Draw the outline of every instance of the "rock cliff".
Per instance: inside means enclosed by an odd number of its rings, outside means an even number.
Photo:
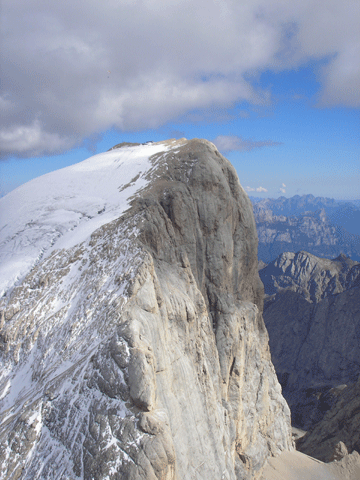
[[[184,139],[143,146],[121,145],[114,150],[36,180],[0,200],[10,219],[18,212],[19,222],[12,231],[6,222],[2,230],[2,251],[6,266],[1,303],[0,345],[1,453],[1,479],[61,479],[128,480],[258,479],[267,457],[291,447],[289,413],[272,365],[262,313],[263,288],[257,273],[257,237],[251,205],[231,165],[209,141]],[[26,199],[23,212],[19,206]]]

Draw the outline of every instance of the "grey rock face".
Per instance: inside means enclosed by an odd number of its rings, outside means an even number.
[[[307,429],[319,421],[336,400],[341,390],[334,387],[357,381],[360,371],[360,289],[357,285],[358,280],[359,264],[343,256],[333,260],[321,259],[304,252],[298,254],[288,253],[280,255],[276,260],[260,271],[267,292],[274,293],[265,299],[264,318],[269,334],[272,359],[280,381],[283,387],[283,393],[291,408],[293,423],[297,426]]]
[[[333,454],[330,460],[331,461],[338,461],[345,457],[349,453],[347,448],[345,444],[341,441],[340,441],[335,445]]]
[[[5,479],[101,479],[120,480],[247,479],[258,478],[267,457],[291,446],[289,410],[283,398],[270,357],[267,332],[262,319],[263,288],[257,273],[256,230],[250,202],[229,162],[209,142],[198,140],[181,140],[165,153],[153,155],[147,186],[133,198],[130,208],[119,218],[93,232],[89,240],[70,249],[57,251],[37,264],[23,281],[2,298],[1,343],[2,379],[0,395],[3,401],[1,431],[1,476]],[[13,387],[21,377],[25,384]]]

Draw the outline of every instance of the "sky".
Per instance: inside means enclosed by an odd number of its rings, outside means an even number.
[[[204,138],[213,142],[235,167],[242,185],[250,195],[265,198],[309,194],[347,200],[360,199],[360,0],[187,0],[103,0],[67,0],[48,2],[41,0],[2,0],[0,21],[1,45],[0,135],[0,196],[37,176],[81,161],[124,141],[135,142],[158,141],[170,138]]]

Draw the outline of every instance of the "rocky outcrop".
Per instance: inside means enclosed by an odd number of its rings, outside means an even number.
[[[358,381],[354,384],[344,388],[337,401],[320,422],[309,432],[297,442],[297,448],[301,451],[318,459],[325,462],[338,461],[355,451],[360,453],[360,376]]]
[[[263,288],[257,273],[257,236],[250,202],[229,162],[208,141],[184,140],[167,143],[150,157],[150,167],[116,190],[123,193],[142,178],[141,190],[131,196],[129,207],[113,220],[103,224],[74,246],[54,250],[43,255],[25,276],[9,289],[1,300],[2,315],[0,335],[1,357],[1,476],[5,479],[118,479],[127,480],[254,479],[259,477],[267,457],[291,447],[289,411],[281,392],[270,357],[267,332],[262,319]],[[114,177],[124,167],[120,160],[136,153],[136,146],[123,146],[110,152],[104,159],[114,158]],[[82,168],[94,171],[94,184],[100,175],[89,160]]]
[[[359,264],[343,256],[331,261],[317,258],[304,251],[297,254],[289,253],[283,254],[259,272],[268,293],[277,292],[266,297],[264,307],[264,318],[269,334],[272,359],[285,396],[291,409],[293,424],[304,429],[308,429],[320,420],[328,409],[333,405],[345,384],[356,381],[360,373],[360,289],[358,283]]]

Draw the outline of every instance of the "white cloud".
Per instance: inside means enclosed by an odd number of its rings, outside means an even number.
[[[279,188],[279,192],[285,194],[286,192],[286,186],[283,182]]]
[[[296,68],[303,63],[324,58],[330,59],[319,76],[322,85],[320,105],[360,106],[360,10],[357,0],[293,0],[246,0],[239,2],[228,0],[209,2],[205,0],[172,0],[166,3],[156,0],[121,1],[109,0],[100,5],[96,0],[51,2],[36,0],[2,0],[2,72],[2,102],[6,107],[0,111],[0,126],[6,154],[29,155],[64,148],[77,144],[90,135],[113,127],[126,130],[156,127],[187,113],[203,109],[216,111],[226,109],[243,100],[260,105],[267,104],[271,101],[270,93],[254,87],[250,80],[266,69],[279,70]],[[238,138],[235,149],[250,149],[265,145]]]
[[[213,141],[213,142],[221,152],[238,151],[249,151],[254,149],[263,147],[268,146],[273,146],[280,145],[281,143],[268,140],[264,141],[246,140],[239,136],[217,136]]]
[[[254,188],[249,186],[245,187],[245,189],[249,192],[255,191],[258,192],[266,192],[269,191],[265,188],[261,186],[259,187]]]

